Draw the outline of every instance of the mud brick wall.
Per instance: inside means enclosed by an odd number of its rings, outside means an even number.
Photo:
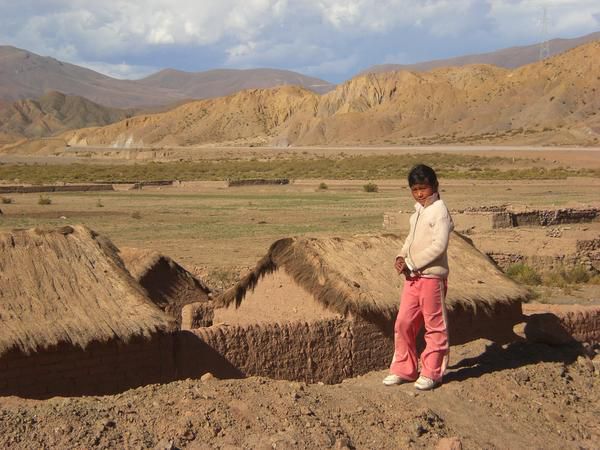
[[[489,252],[487,254],[501,270],[506,271],[508,267],[516,263],[523,263],[539,271],[547,271],[555,268],[581,266],[590,270],[600,270],[600,252],[580,253],[568,255],[552,256],[525,256],[511,253]]]
[[[515,220],[513,214],[506,212],[502,212],[500,213],[494,213],[491,218],[492,228],[509,228],[515,226]]]
[[[263,376],[272,378],[310,382],[322,381],[328,383],[335,383],[351,376],[351,337],[350,326],[347,321],[334,319],[315,322],[296,322],[277,324],[238,326],[220,326],[180,332],[177,339],[176,356],[179,378],[197,378],[208,372],[220,378],[239,378],[247,376]]]
[[[523,307],[527,321],[525,332],[527,339],[538,342],[557,345],[577,342],[581,343],[586,342],[593,344],[600,344],[600,306],[565,305],[531,304]]]
[[[47,398],[52,396],[95,395],[115,393],[146,384],[172,381],[176,374],[174,362],[173,347],[174,335],[159,334],[148,340],[137,338],[127,344],[114,341],[106,343],[92,343],[85,350],[65,344],[29,355],[13,350],[0,357],[0,395],[15,395],[34,398]]]
[[[593,270],[600,271],[600,239],[596,239],[586,240],[578,240],[576,243],[576,248],[577,254],[581,260],[581,264]]]
[[[114,191],[112,184],[92,184],[90,185],[66,185],[62,186],[58,185],[44,186],[0,186],[0,193],[38,193],[61,192],[77,192],[100,191]]]
[[[280,178],[278,179],[238,179],[228,180],[228,186],[231,187],[243,186],[260,185],[285,185],[289,184],[289,179],[285,178]]]
[[[373,370],[383,369],[389,366],[394,352],[393,328],[394,324],[393,321],[367,321],[358,317],[350,319],[352,338],[351,344],[352,364],[352,376],[357,376]]]
[[[492,340],[499,343],[507,343],[515,340],[516,336],[513,331],[513,326],[523,321],[522,306],[520,302],[504,303],[498,302],[489,306],[489,310],[484,310],[482,306],[476,307],[468,307],[456,306],[453,311],[448,311],[448,326],[450,345],[457,345],[481,338]]]

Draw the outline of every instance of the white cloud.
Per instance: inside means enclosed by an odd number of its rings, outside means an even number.
[[[398,26],[415,25],[419,26],[436,19],[435,25],[429,28],[430,33],[443,34],[440,30],[454,30],[464,23],[463,13],[476,6],[482,2],[475,0],[381,0],[377,1],[367,0],[320,0],[319,7],[323,18],[338,29],[345,29],[355,27],[373,32],[383,32]],[[447,24],[454,24],[449,28]]]
[[[326,60],[318,64],[299,67],[292,69],[292,70],[309,75],[318,76],[323,73],[326,73],[334,75],[343,75],[355,69],[359,61],[358,55],[351,55],[346,57],[336,59]]]
[[[600,29],[600,0],[144,0],[0,0],[0,41],[70,62],[92,61],[106,73],[137,76],[148,68],[178,66],[171,61],[172,53],[180,52],[180,61],[198,61],[204,65],[250,67],[265,66],[302,67],[316,75],[337,74],[343,69],[352,71],[372,63],[392,62],[395,57],[406,63],[447,56],[446,51],[453,55],[536,42],[542,37],[540,24],[542,5],[548,7],[550,37],[573,37]],[[189,51],[189,57],[181,56]]]
[[[74,61],[74,64],[85,67],[100,73],[114,78],[121,79],[135,80],[138,79],[143,78],[160,70],[161,68],[152,66],[130,65],[125,63],[115,64],[106,63],[104,62]]]
[[[549,38],[558,37],[574,37],[597,31],[600,27],[600,21],[598,17],[600,13],[600,2],[596,0],[490,0],[491,11],[488,16],[494,20],[496,31],[500,37],[511,37],[515,39],[526,39],[532,42],[536,42],[544,38],[542,26],[543,12],[545,6],[547,13],[547,33]]]

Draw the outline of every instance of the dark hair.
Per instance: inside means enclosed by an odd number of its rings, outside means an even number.
[[[437,189],[438,183],[437,176],[434,170],[430,167],[426,165],[422,164],[418,164],[411,169],[408,175],[408,183],[410,187],[416,184],[426,184],[431,186]]]

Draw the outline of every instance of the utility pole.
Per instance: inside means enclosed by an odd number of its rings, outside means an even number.
[[[543,12],[541,26],[541,31],[542,37],[539,50],[539,59],[540,61],[550,56],[550,46],[548,38],[548,19],[547,8],[545,5],[543,8]]]

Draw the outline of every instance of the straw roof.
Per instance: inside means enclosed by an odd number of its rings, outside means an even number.
[[[62,343],[66,343],[84,348],[93,341],[105,342],[114,339],[126,341],[135,336],[148,337],[157,332],[170,330],[173,326],[172,320],[155,306],[146,296],[145,292],[126,270],[115,246],[109,241],[84,226],[68,226],[60,229],[43,231],[36,229],[0,233],[0,355],[12,349],[28,353]]]
[[[151,300],[162,310],[174,316],[179,325],[181,309],[186,304],[202,301],[208,301],[210,293],[210,288],[171,258],[155,251],[128,247],[124,247],[119,250],[120,256],[123,260],[127,269],[138,283],[145,288]]]
[[[399,292],[404,278],[395,273],[393,262],[404,240],[394,234],[356,236],[348,239],[336,238],[286,238],[274,242],[267,253],[243,279],[216,299],[216,306],[240,305],[249,289],[253,289],[262,277],[280,268],[284,270],[319,302],[328,308],[344,315],[350,313],[365,316],[383,317],[389,319],[395,317],[399,301]],[[458,233],[453,233],[448,250],[450,270],[447,304],[449,311],[459,307],[466,309],[481,309],[490,313],[495,302],[519,302],[527,297],[528,291],[505,276],[489,259]]]

